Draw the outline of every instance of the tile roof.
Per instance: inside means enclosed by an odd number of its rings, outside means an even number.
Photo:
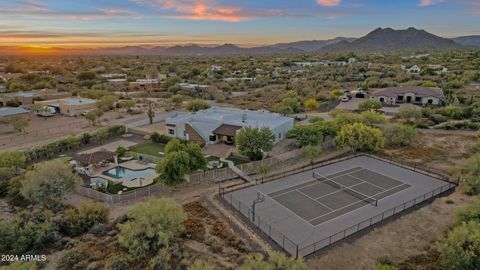
[[[436,88],[430,88],[419,86],[405,86],[403,87],[391,87],[377,90],[372,93],[371,96],[384,96],[395,97],[398,95],[409,93],[413,93],[417,96],[428,96],[440,98],[443,98],[444,96],[442,89]]]

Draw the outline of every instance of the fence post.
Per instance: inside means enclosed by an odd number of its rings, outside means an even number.
[[[299,254],[298,250],[299,252],[298,244],[296,244],[296,259],[298,259],[298,252]]]

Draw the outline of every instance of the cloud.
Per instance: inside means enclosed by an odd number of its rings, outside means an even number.
[[[45,17],[50,18],[53,16],[62,16],[77,20],[84,20],[103,19],[113,17],[117,17],[134,16],[138,17],[142,15],[130,10],[115,8],[101,9],[82,11],[63,11],[50,9],[50,8],[39,1],[30,0],[26,1],[20,0],[15,0],[8,3],[8,5],[0,5],[0,14],[11,15]]]
[[[316,0],[317,3],[324,6],[338,6],[341,2],[341,0]]]
[[[129,0],[132,2],[142,5],[153,6],[160,15],[168,18],[215,21],[235,22],[239,22],[256,18],[271,17],[304,17],[304,15],[285,11],[278,9],[256,10],[252,10],[240,5],[225,5],[213,0]]]
[[[420,0],[419,4],[417,4],[421,7],[424,7],[433,5],[444,2],[446,0]]]

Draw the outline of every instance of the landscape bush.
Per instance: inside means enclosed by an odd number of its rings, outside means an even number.
[[[78,136],[73,136],[63,139],[59,140],[55,142],[32,148],[23,152],[26,156],[28,162],[36,161],[36,160],[54,157],[59,154],[66,151],[77,149],[85,145],[87,145],[93,142],[99,144],[109,137],[119,136],[125,134],[126,130],[125,126],[121,125],[117,125],[106,128],[103,128],[95,132],[91,133],[84,133]]]
[[[162,144],[167,144],[172,138],[164,134],[159,134],[158,132],[153,132],[150,136],[150,140],[151,138],[152,142]]]
[[[88,203],[81,206],[79,210],[70,208],[70,209],[65,210],[59,223],[59,228],[61,232],[69,236],[77,236],[82,234],[90,230],[94,225],[107,222],[108,214],[108,209],[100,203]]]
[[[34,167],[26,172],[21,182],[21,186],[20,191],[23,197],[28,200],[36,202],[44,206],[50,206],[61,201],[67,193],[73,192],[81,181],[80,177],[72,172],[72,168],[61,160],[51,160],[40,163],[36,163]]]
[[[386,139],[387,144],[394,146],[407,146],[412,145],[415,141],[418,135],[418,131],[415,127],[408,125],[394,124],[384,129],[384,135]]]
[[[58,235],[56,231],[56,227],[52,220],[53,214],[47,210],[36,210],[31,212],[27,211],[23,211],[15,215],[12,221],[0,221],[0,253],[5,254],[15,254],[38,253],[54,245],[58,239]]]
[[[355,151],[375,151],[383,147],[385,142],[385,138],[380,130],[376,128],[370,127],[360,123],[356,123],[343,126],[335,139],[337,145],[343,148],[348,148]]]
[[[189,217],[184,223],[184,235],[188,238],[196,240],[201,242],[205,239],[206,231],[205,227],[202,221],[198,218],[193,217]]]
[[[176,236],[180,234],[184,229],[183,225],[187,217],[181,206],[169,199],[163,198],[159,199],[155,198],[140,203],[136,205],[132,209],[128,211],[128,221],[122,224],[117,225],[120,231],[118,237],[119,244],[127,250],[137,260],[143,259],[153,252],[157,252],[161,248],[167,246],[170,241]]]
[[[441,238],[438,244],[438,250],[440,253],[440,259],[441,263],[445,269],[467,270],[474,269],[480,269],[480,223],[472,221],[467,223],[462,223],[461,225],[457,226],[445,236]]]

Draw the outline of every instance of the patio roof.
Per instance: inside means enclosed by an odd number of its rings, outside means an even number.
[[[117,153],[108,151],[98,151],[98,152],[76,155],[75,160],[79,163],[83,165],[95,164],[109,159],[114,157],[117,156]]]
[[[222,124],[211,133],[218,135],[229,136],[233,137],[236,135],[236,131],[242,128],[241,126],[232,125],[226,124]]]

